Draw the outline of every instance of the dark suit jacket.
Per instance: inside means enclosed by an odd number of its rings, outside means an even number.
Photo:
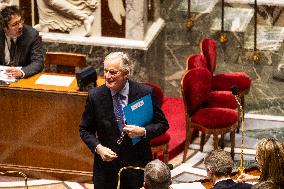
[[[212,189],[249,189],[253,186],[251,184],[243,183],[236,183],[231,179],[227,179],[229,180],[225,180],[217,182]]]
[[[36,30],[30,26],[26,25],[24,25],[23,30],[23,32],[21,36],[17,38],[16,44],[15,61],[15,65],[12,66],[22,66],[22,70],[25,74],[25,78],[33,75],[43,70],[44,64],[44,52],[42,44],[41,39],[37,30]],[[5,65],[5,34],[3,29],[1,27],[0,32],[0,65]]]
[[[129,89],[128,104],[148,94],[152,95],[153,108],[154,114],[152,124],[146,126],[146,137],[133,146],[130,139],[127,135],[120,147],[116,142],[120,135],[113,109],[113,102],[110,90],[105,85],[89,90],[89,94],[86,101],[85,110],[82,116],[80,127],[80,136],[95,156],[94,157],[94,175],[100,170],[105,169],[113,170],[127,165],[140,166],[144,167],[152,158],[151,150],[149,142],[149,139],[153,138],[162,134],[169,128],[168,123],[160,107],[159,107],[157,98],[153,94],[153,90],[148,86],[133,81],[129,81]],[[101,144],[111,149],[118,154],[118,158],[110,162],[103,162],[100,156],[95,153],[95,149],[98,144]],[[117,177],[117,172],[113,174]]]

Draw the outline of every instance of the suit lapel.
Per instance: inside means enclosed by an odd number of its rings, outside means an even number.
[[[109,88],[108,88],[104,85],[103,84],[102,89],[103,89],[101,94],[103,95],[102,99],[99,99],[103,101],[101,102],[104,107],[108,110],[113,109],[113,103],[111,93]]]
[[[104,110],[109,110],[104,114],[109,115],[109,118],[107,119],[111,119],[108,121],[111,121],[116,128],[119,133],[119,130],[117,124],[115,115],[113,109],[114,109],[113,104],[113,102],[111,94],[110,89],[105,86],[107,85],[103,85],[102,88],[102,93],[100,93],[104,96],[99,100],[103,101],[101,103],[103,111]]]
[[[5,38],[6,38],[3,30],[1,30],[0,33],[1,37],[0,38],[0,65],[4,65],[5,63]]]
[[[21,56],[22,50],[23,48],[22,47],[24,42],[23,33],[21,36],[17,38],[16,44],[15,57],[16,65],[18,66],[22,66],[24,65],[19,65],[20,60],[19,62],[19,60]],[[24,29],[23,27],[23,31],[24,33]]]

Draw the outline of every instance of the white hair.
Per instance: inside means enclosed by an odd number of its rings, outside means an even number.
[[[127,54],[123,52],[112,52],[106,56],[104,61],[109,60],[113,60],[118,58],[119,57],[121,58],[120,67],[121,65],[121,70],[129,73],[130,74],[131,74],[132,68],[132,62],[129,57],[128,54]]]

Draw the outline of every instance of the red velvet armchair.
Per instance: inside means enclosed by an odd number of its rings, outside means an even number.
[[[217,48],[215,40],[211,38],[204,38],[201,42],[200,47],[206,61],[208,70],[210,71],[213,77],[212,78],[212,89],[215,90],[231,91],[231,86],[236,86],[239,90],[239,95],[241,99],[241,104],[244,110],[245,101],[244,96],[245,95],[249,92],[249,91],[251,84],[251,79],[246,73],[242,72],[232,72],[217,74],[213,75],[217,64],[216,57],[217,59]]]
[[[198,67],[188,70],[183,76],[181,82],[181,87],[186,115],[186,138],[185,142],[183,158],[183,162],[185,162],[193,129],[201,131],[202,133],[200,145],[200,151],[203,151],[203,147],[205,142],[205,134],[213,135],[214,149],[217,149],[219,141],[218,135],[221,135],[221,137],[226,133],[230,133],[231,141],[231,154],[234,158],[235,135],[235,131],[237,127],[238,113],[235,109],[237,105],[233,95],[227,91],[212,91],[212,75],[207,68]]]
[[[150,141],[151,149],[155,159],[158,158],[158,153],[161,152],[163,153],[164,159],[163,157],[163,162],[167,163],[169,158],[168,147],[170,139],[170,135],[166,132],[164,134],[154,138]],[[162,89],[158,86],[154,84],[150,83],[143,83],[153,88],[156,96],[158,99],[160,106],[162,106],[164,99],[164,95]]]

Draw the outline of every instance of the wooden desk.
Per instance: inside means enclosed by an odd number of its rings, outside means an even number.
[[[0,86],[0,114],[1,116],[0,129],[1,136],[0,141],[0,170],[16,170],[26,173],[29,177],[65,180],[72,180],[82,182],[91,182],[92,172],[93,156],[86,146],[81,140],[79,134],[79,123],[84,109],[87,92],[79,92],[75,78],[70,87],[38,85],[34,82],[44,73],[41,73],[27,79],[22,79],[16,83],[12,83],[8,86]],[[105,82],[99,78],[98,84]]]

